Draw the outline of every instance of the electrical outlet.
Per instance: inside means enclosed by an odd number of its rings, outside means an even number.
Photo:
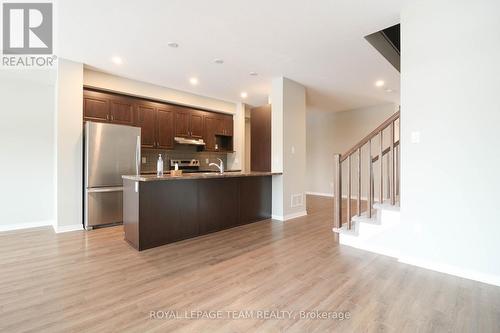
[[[207,157],[205,160],[205,164],[209,164],[209,160]]]
[[[147,162],[147,158],[146,157],[142,157],[142,164],[146,164]]]

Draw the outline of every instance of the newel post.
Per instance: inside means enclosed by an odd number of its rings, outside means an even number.
[[[334,157],[334,228],[339,230],[342,226],[342,187],[342,181],[341,158],[341,154],[335,154]]]

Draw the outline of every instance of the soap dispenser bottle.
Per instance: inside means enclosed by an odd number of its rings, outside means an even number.
[[[159,177],[163,176],[163,160],[161,154],[159,154],[159,157],[157,163],[157,176]]]

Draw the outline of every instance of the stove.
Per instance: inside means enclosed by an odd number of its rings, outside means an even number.
[[[191,172],[199,172],[200,161],[196,159],[185,160],[179,159],[171,159],[170,162],[170,170],[174,170],[175,168],[175,164],[177,164],[179,169],[180,170],[184,170],[182,171],[188,173]]]

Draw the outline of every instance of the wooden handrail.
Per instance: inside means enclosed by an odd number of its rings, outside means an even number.
[[[361,216],[361,198],[362,158],[361,149],[368,144],[368,154],[369,158],[362,159],[369,164],[369,182],[368,195],[367,216],[372,218],[372,207],[374,199],[375,180],[373,170],[373,164],[377,161],[382,162],[382,158],[387,154],[390,154],[388,160],[384,168],[384,163],[380,163],[379,173],[380,173],[378,180],[380,184],[378,187],[379,202],[384,204],[384,192],[388,195],[391,205],[396,205],[396,196],[399,191],[399,162],[400,140],[395,141],[395,121],[400,119],[400,110],[392,115],[355,145],[342,155],[338,154],[334,155],[335,178],[334,183],[334,230],[340,230],[343,221],[342,202],[343,198],[342,193],[342,162],[346,161],[347,165],[347,203],[346,208],[347,228],[349,231],[352,227],[351,185],[351,162],[353,154],[357,154],[356,164],[357,176],[357,204],[356,215]],[[389,146],[384,149],[384,135],[383,131],[388,128],[390,129],[389,142]],[[377,155],[372,156],[372,139],[378,136],[378,141],[376,146]],[[384,172],[387,172],[387,184],[384,185]]]
[[[342,162],[347,159],[348,156],[353,154],[354,153],[360,148],[366,144],[377,135],[386,128],[391,125],[392,121],[393,122],[400,117],[400,111],[398,111],[395,113],[390,117],[386,120],[379,126],[366,136],[350,149],[348,151],[341,155],[341,159],[340,162]]]
[[[387,148],[383,150],[382,156],[384,156],[388,153],[390,152],[390,147],[387,147]],[[379,159],[379,155],[378,154],[372,158],[372,163],[374,163]],[[400,143],[399,140],[394,143],[394,147],[397,147],[399,144]]]

